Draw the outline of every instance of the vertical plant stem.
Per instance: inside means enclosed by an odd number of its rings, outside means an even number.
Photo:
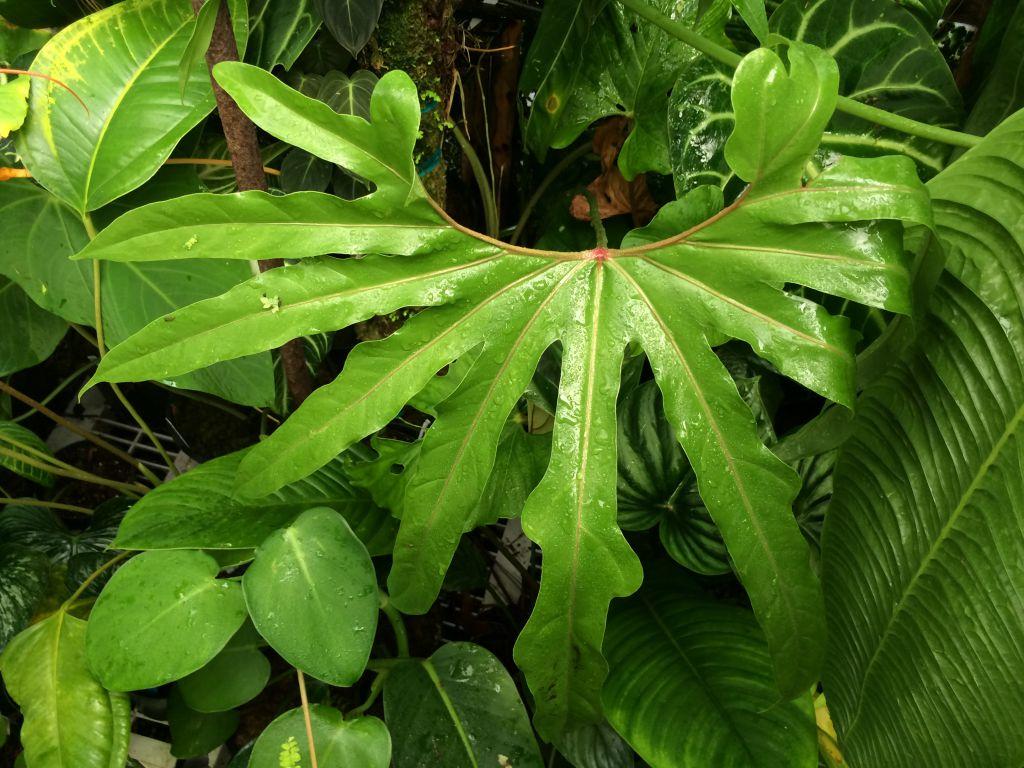
[[[84,592],[101,574],[118,563],[135,554],[133,551],[124,551],[109,560],[94,571],[87,577],[79,587],[61,606],[61,610],[67,610]]]
[[[146,422],[130,403],[117,384],[109,384],[115,395],[157,451],[173,476],[178,474],[176,467],[159,440]],[[97,349],[101,359],[107,353],[103,332],[101,261],[93,259],[94,320],[96,333]],[[81,217],[88,236],[90,240],[94,239],[97,233],[90,215],[86,213]]]
[[[452,132],[469,162],[475,179],[478,185],[484,210],[486,229],[487,234],[493,238],[497,238],[500,230],[496,205],[492,187],[482,163],[479,157],[468,140],[458,126],[452,123]]]
[[[318,768],[318,764],[312,728],[310,712],[303,671],[296,669],[300,694],[301,705],[303,712],[310,756],[311,764],[312,768]]]
[[[217,106],[239,191],[257,190],[266,192],[268,188],[255,126],[214,79],[212,72],[215,65],[223,61],[238,61],[239,57],[227,2],[221,2],[206,59]],[[292,339],[279,349],[289,393],[295,406],[301,404],[313,390],[312,377],[308,369],[302,339]],[[261,260],[257,263],[261,272],[284,265],[283,258]],[[192,0],[193,9],[197,14],[205,0]]]
[[[408,635],[401,615],[391,602],[389,596],[381,589],[380,596],[380,608],[389,622],[395,635],[397,650],[397,654],[399,658],[408,658],[410,654]]]
[[[596,247],[600,249],[606,249],[608,246],[608,240],[606,231],[601,218],[598,202],[595,195],[591,190],[587,189],[584,194],[588,202],[590,219],[591,225],[595,233],[596,241]]]

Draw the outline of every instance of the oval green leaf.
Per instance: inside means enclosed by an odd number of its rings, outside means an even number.
[[[362,717],[346,720],[338,710],[322,705],[312,705],[310,709],[310,719],[319,768],[388,768],[391,761],[391,738],[385,724],[376,717]],[[298,708],[289,711],[275,719],[256,740],[248,764],[249,768],[304,768],[310,764],[308,740],[303,711]]]
[[[410,660],[389,672],[384,684],[385,718],[393,734],[395,768],[465,768],[469,766],[499,766],[503,763],[516,768],[541,768],[542,762],[527,715],[514,682],[499,660],[483,647],[464,642],[445,645],[427,659]]]
[[[241,588],[237,582],[216,579],[219,568],[214,559],[204,553],[192,551],[147,552],[128,562],[112,578],[97,600],[90,616],[87,646],[90,667],[107,689],[125,691],[150,688],[180,679],[204,666],[220,652],[244,621],[246,614]]]
[[[211,713],[222,712],[236,708],[256,697],[264,688],[269,680],[271,669],[270,662],[258,648],[262,641],[250,624],[245,624],[222,651],[203,667],[179,681],[178,689],[186,706],[199,713]]]
[[[315,508],[300,515],[293,524],[272,534],[258,547],[255,559],[243,578],[245,599],[257,630],[279,654],[295,667],[333,685],[347,686],[357,681],[365,668],[373,642],[378,615],[377,583],[374,568],[366,549],[340,514],[328,508]]]
[[[126,763],[130,726],[130,704],[127,695],[107,691],[91,673],[86,662],[86,622],[59,611],[16,637],[0,657],[0,671],[11,697],[20,705],[24,718],[20,736],[26,764],[43,768],[118,768]]]

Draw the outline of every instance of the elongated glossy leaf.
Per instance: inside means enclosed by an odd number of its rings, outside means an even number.
[[[88,235],[77,213],[40,187],[24,180],[0,184],[0,215],[10,216],[19,223],[0,242],[0,273],[14,280],[39,306],[71,322],[94,326],[93,264],[68,260],[88,243]],[[247,265],[220,260],[216,262],[179,261],[172,264],[105,264],[102,268],[103,315],[106,341],[114,345],[150,321],[178,307],[218,293],[252,275]],[[259,406],[273,402],[272,364],[269,354],[222,365],[173,380],[174,385],[205,391],[243,404]],[[122,199],[139,205],[179,194],[198,186],[194,175],[179,174],[182,168],[166,169],[136,193]],[[99,213],[106,215],[113,205]]]
[[[354,56],[363,48],[376,27],[383,4],[383,0],[313,0],[313,5],[324,20],[325,25],[335,39]]]
[[[810,690],[792,702],[779,702],[774,685],[769,652],[755,618],[747,610],[715,601],[680,582],[678,571],[653,582],[612,610],[605,645],[611,671],[602,696],[610,723],[653,768],[702,768],[706,766],[746,768],[813,768],[817,767],[816,731]]]
[[[46,593],[50,568],[45,555],[23,546],[6,542],[0,548],[0,573],[4,573],[0,585],[0,651],[9,640],[26,626]]]
[[[241,625],[246,615],[240,584],[217,579],[218,565],[210,556],[197,551],[147,552],[135,558],[119,569],[101,593],[90,614],[87,647],[90,667],[107,689],[126,691],[155,687],[181,678],[202,667],[219,653]]]
[[[0,658],[0,667],[7,690],[19,705],[25,718],[20,735],[27,765],[50,768],[120,768],[126,763],[130,725],[130,704],[127,695],[106,691],[89,669],[86,662],[86,622],[61,610],[22,633],[9,644]]]
[[[0,421],[0,448],[5,452],[0,455],[0,467],[15,473],[45,487],[52,487],[55,482],[55,475],[34,464],[45,460],[52,455],[51,451],[41,439],[28,429],[13,421]]]
[[[835,491],[824,532],[823,555],[830,647],[824,681],[830,709],[849,763],[887,768],[913,763],[949,766],[1014,765],[1024,760],[1024,737],[1016,725],[1024,705],[1024,690],[1018,681],[1024,626],[1021,479],[1024,402],[1024,319],[1019,280],[1024,264],[1024,113],[1016,114],[930,183],[940,238],[947,252],[947,270],[930,297],[931,311],[914,352],[871,387],[859,404],[853,437],[843,450],[835,479]]]
[[[1011,673],[1021,652],[1021,546],[1020,431],[1024,402],[1022,383],[1024,315],[1017,284],[1024,257],[1024,203],[1017,180],[1024,171],[1024,114],[1018,113],[930,183],[939,235],[947,254],[947,269],[931,297],[931,310],[915,352],[867,391],[861,401],[853,435],[840,460],[822,549],[831,651],[824,676],[829,706],[851,764],[902,766],[909,760],[953,766],[1014,764],[1024,759],[1024,741],[1012,724],[1024,709],[1024,690]]]
[[[388,512],[375,505],[368,494],[353,486],[340,457],[311,475],[259,499],[237,499],[232,492],[238,468],[247,451],[244,450],[207,462],[150,492],[133,506],[120,526],[115,544],[119,549],[246,549],[256,547],[274,531],[291,524],[299,514],[313,507],[328,507],[342,514],[373,556],[390,553],[396,526]]]
[[[365,548],[340,515],[330,509],[318,508],[305,512],[289,526],[273,534],[257,548],[256,558],[243,577],[245,598],[256,629],[279,654],[295,667],[334,685],[350,686],[362,675],[373,643],[378,613],[378,592],[373,565]]]
[[[606,723],[581,727],[569,732],[558,746],[558,750],[570,763],[575,768],[633,768],[636,764],[634,752],[624,740]]]
[[[207,70],[194,66],[179,97],[178,71],[195,19],[190,0],[127,0],[96,12],[62,30],[45,45],[31,67],[63,82],[85,102],[85,109],[71,93],[50,80],[34,79],[31,90],[29,119],[18,135],[17,149],[38,182],[79,212],[91,211],[136,188],[156,172],[181,138],[215,106]],[[230,2],[236,38],[243,49],[248,24],[243,2]]]
[[[385,717],[394,741],[394,768],[462,768],[466,766],[501,765],[501,755],[507,764],[519,768],[540,768],[542,762],[523,706],[513,681],[499,660],[483,647],[468,643],[452,643],[444,646],[426,659],[407,661],[389,672],[384,684]]]
[[[213,36],[215,25],[222,0],[205,0],[204,4],[199,9],[179,65],[178,80],[180,98],[184,101],[185,93],[189,83],[191,72],[205,61],[205,56]]]
[[[725,154],[750,188],[728,207],[720,191],[705,187],[662,209],[650,225],[627,236],[621,248],[558,252],[507,247],[453,225],[430,208],[403,152],[414,143],[419,106],[407,77],[388,73],[373,92],[373,125],[286,90],[277,80],[240,65],[217,69],[222,83],[261,126],[368,179],[377,190],[354,202],[331,202],[343,225],[291,230],[287,237],[240,225],[249,210],[265,216],[268,197],[231,195],[198,240],[247,258],[271,241],[303,256],[326,252],[369,253],[363,258],[306,262],[270,273],[149,327],[106,356],[94,380],[143,380],[276,346],[288,338],[408,307],[425,307],[392,336],[355,347],[337,380],[315,392],[290,419],[246,456],[239,469],[238,492],[257,498],[314,471],[361,438],[384,427],[450,363],[472,352],[476,358],[454,392],[440,403],[412,472],[420,490],[407,498],[389,586],[400,610],[426,612],[491,475],[503,426],[547,347],[562,346],[560,389],[547,472],[524,506],[523,528],[545,553],[539,601],[515,652],[538,701],[537,725],[547,737],[600,718],[599,693],[606,669],[600,654],[607,605],[640,585],[640,566],[616,526],[616,402],[625,348],[633,341],[646,352],[664,396],[666,412],[698,477],[698,489],[722,535],[769,642],[783,695],[798,696],[815,680],[822,652],[820,593],[790,507],[800,482],[763,444],[744,400],[713,348],[731,337],[744,341],[785,375],[827,397],[852,405],[855,388],[853,340],[845,320],[782,288],[791,283],[899,313],[910,309],[909,277],[902,256],[901,221],[930,224],[929,200],[907,158],[846,159],[805,184],[801,175],[830,117],[838,77],[829,59],[807,45],[789,49],[790,69],[770,50],[756,50],[739,66],[733,100],[739,120]],[[205,217],[193,198],[129,213],[85,254],[127,260],[180,249],[187,227]],[[395,227],[410,220],[434,227],[435,238],[417,244],[395,235]],[[292,195],[279,201],[289,207],[324,198]],[[350,229],[345,218],[369,225]]]
[[[540,27],[529,52],[519,89],[532,105],[524,129],[526,144],[542,159],[548,149],[569,146],[593,121],[612,115],[624,115],[633,119],[634,127],[619,156],[619,164],[628,179],[643,171],[669,172],[666,96],[682,69],[698,56],[695,50],[646,21],[640,20],[618,3],[599,0],[572,0],[545,5]],[[658,9],[709,37],[721,37],[730,7],[730,0],[717,0],[698,18],[698,0],[655,0]]]
[[[280,64],[286,69],[290,69],[298,57],[320,27],[321,19],[313,5],[313,0],[257,0],[251,3],[250,32],[246,60],[268,71]]]
[[[5,277],[0,276],[0,327],[6,329],[0,337],[0,377],[33,366],[46,359],[57,346],[67,329],[67,324],[59,318],[38,307],[18,285]]]
[[[338,710],[322,705],[312,705],[310,709],[310,719],[319,768],[387,768],[391,763],[391,738],[384,723],[375,717],[358,717],[346,720]],[[248,764],[249,768],[298,768],[311,765],[304,714],[301,709],[293,709],[276,718],[260,735],[254,744]]]

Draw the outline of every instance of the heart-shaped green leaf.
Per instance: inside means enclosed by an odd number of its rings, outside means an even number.
[[[499,660],[483,647],[468,643],[452,643],[444,646],[426,659],[410,660],[389,671],[384,683],[385,718],[392,733],[395,768],[420,768],[428,763],[435,768],[463,768],[467,766],[501,765],[503,755],[506,764],[518,768],[539,768],[543,765],[525,710],[513,681]]]
[[[383,0],[313,0],[313,6],[323,19],[325,25],[332,35],[353,57],[363,48],[376,27],[383,5]]]
[[[310,719],[319,768],[387,768],[391,763],[391,738],[385,724],[376,717],[359,717],[346,720],[338,710],[322,705],[312,705],[310,709]],[[276,718],[255,741],[248,768],[304,768],[311,765],[304,714],[301,709],[293,709]]]
[[[112,768],[123,766],[127,759],[130,724],[130,702],[126,695],[107,691],[89,670],[86,661],[86,622],[60,610],[17,636],[7,647],[0,658],[0,668],[8,691],[21,708],[24,718],[20,736],[26,762],[29,766],[51,768]]]
[[[179,98],[176,73],[196,19],[189,0],[126,0],[65,27],[44,46],[30,67],[63,82],[68,90],[49,80],[35,79],[31,87],[29,119],[17,136],[17,148],[26,166],[43,186],[80,213],[94,210],[141,185],[159,169],[179,140],[215,106],[206,68],[193,67]],[[248,19],[244,2],[230,1],[238,47],[244,49]]]
[[[220,652],[244,621],[246,614],[240,585],[236,582],[217,579],[218,565],[209,555],[195,551],[146,552],[125,564],[111,579],[97,600],[90,615],[87,648],[90,667],[106,688],[117,691],[146,689],[180,679],[204,666]]]
[[[258,547],[255,559],[243,577],[245,597],[255,628],[279,654],[295,667],[333,685],[350,686],[362,675],[373,643],[378,615],[378,592],[375,571],[367,551],[340,514],[328,508],[316,508],[303,513],[291,525],[272,534]]]
[[[246,60],[264,69],[271,70],[278,64],[289,70],[321,25],[321,18],[313,6],[313,0],[254,0],[250,5],[250,33],[246,56]]]

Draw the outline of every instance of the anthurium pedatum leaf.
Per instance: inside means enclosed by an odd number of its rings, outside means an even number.
[[[385,718],[394,740],[394,768],[461,768],[465,766],[501,765],[502,754],[507,765],[523,768],[540,768],[543,764],[524,708],[512,679],[499,660],[481,646],[463,642],[445,645],[427,659],[409,660],[389,671],[384,683]]]
[[[385,724],[376,717],[357,717],[346,720],[338,710],[327,706],[314,704],[309,711],[318,764],[322,768],[387,768],[391,763],[391,738]],[[248,764],[249,768],[303,768],[311,764],[303,709],[295,708],[276,718],[257,738]]]
[[[128,0],[96,12],[60,30],[41,50],[30,67],[63,82],[70,91],[50,80],[34,79],[29,98],[29,117],[17,137],[17,149],[27,167],[43,186],[80,213],[94,210],[141,185],[160,168],[179,140],[213,108],[214,100],[206,67],[192,67],[181,94],[178,85],[178,68],[196,21],[190,0]],[[235,36],[244,51],[248,22],[244,1],[230,0]]]
[[[640,592],[612,608],[604,647],[611,671],[601,697],[610,723],[652,768],[703,768],[707,766],[745,768],[815,768],[817,764],[816,732],[810,688],[794,701],[780,701],[773,680],[770,655],[757,621],[747,609],[722,603],[702,594],[672,569],[650,576]]]
[[[376,575],[369,554],[343,518],[330,508],[316,508],[303,513],[289,526],[273,534],[257,548],[255,559],[243,577],[245,598],[256,629],[279,654],[295,667],[333,685],[348,686],[356,682],[364,670],[374,640],[379,603]]]
[[[20,738],[27,765],[50,768],[116,768],[126,763],[130,728],[130,703],[126,694],[107,691],[90,671],[86,657],[86,622],[60,610],[18,635],[0,655],[0,670],[7,690],[20,707],[24,717]]]
[[[352,484],[344,457],[337,457],[310,475],[258,499],[239,499],[232,492],[238,468],[249,448],[205,463],[154,489],[135,504],[121,523],[114,546],[120,549],[248,549],[256,547],[279,528],[289,525],[303,512],[314,507],[328,507],[342,514],[372,556],[390,554],[397,525],[387,511],[377,506],[368,493]]]
[[[120,568],[101,593],[90,614],[87,648],[90,668],[106,688],[117,691],[127,691],[151,688],[182,678],[204,666],[219,653],[242,624],[246,615],[241,586],[236,582],[217,579],[218,565],[209,555],[195,551],[159,551],[140,554]]]
[[[412,157],[420,109],[414,86],[403,72],[387,73],[373,92],[370,123],[299,95],[266,73],[240,64],[217,66],[218,80],[257,124],[280,139],[336,162],[377,185],[374,192],[351,202],[308,192],[274,198],[260,193],[189,197],[133,211],[105,230],[81,256],[118,260],[174,258],[192,237],[191,259],[285,251],[299,258],[332,253],[364,254],[363,258],[318,258],[268,273],[147,327],[106,355],[93,381],[147,380],[270,348],[310,331],[338,328],[404,307],[425,307],[390,338],[356,346],[337,380],[314,393],[275,433],[248,454],[239,468],[238,492],[257,498],[309,474],[360,439],[382,428],[448,364],[475,349],[479,355],[455,393],[439,404],[410,478],[389,586],[395,605],[408,612],[426,612],[435,598],[462,533],[490,477],[501,431],[546,349],[557,341],[563,346],[560,392],[547,471],[523,509],[523,528],[546,554],[540,597],[515,652],[538,702],[537,726],[546,737],[600,718],[599,691],[607,670],[600,651],[608,604],[640,586],[641,567],[616,526],[616,399],[626,344],[634,342],[646,352],[664,397],[665,410],[697,475],[699,491],[722,536],[768,640],[782,694],[798,696],[818,677],[823,641],[820,592],[790,507],[800,482],[761,442],[748,407],[713,348],[730,338],[742,339],[786,376],[831,399],[851,406],[855,390],[853,340],[845,320],[782,288],[792,283],[900,313],[910,310],[910,290],[899,222],[931,223],[928,197],[908,158],[845,159],[805,184],[802,174],[836,105],[838,74],[833,61],[813,47],[797,44],[788,48],[789,69],[775,53],[759,48],[737,70],[732,98],[737,121],[725,155],[749,188],[727,206],[719,189],[704,187],[663,208],[649,226],[628,234],[621,248],[558,252],[509,246],[468,231],[433,209],[415,174]]]

